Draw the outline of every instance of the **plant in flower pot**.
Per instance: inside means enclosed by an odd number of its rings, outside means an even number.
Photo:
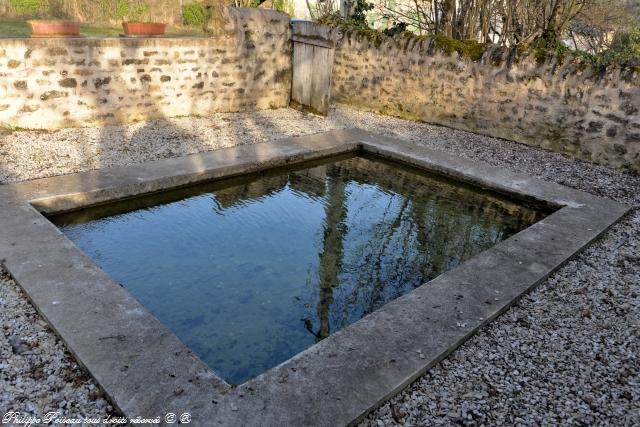
[[[144,4],[139,4],[129,8],[123,15],[127,16],[128,19],[122,23],[124,31],[124,35],[128,37],[154,37],[163,36],[166,29],[166,23],[149,22],[149,6]]]
[[[31,37],[35,38],[50,37],[80,37],[80,24],[74,21],[56,20],[29,20],[28,22],[31,27]]]

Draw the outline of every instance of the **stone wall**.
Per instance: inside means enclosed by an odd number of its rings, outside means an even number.
[[[28,128],[50,128],[131,121],[153,118],[205,114],[219,112],[286,107],[289,102],[291,82],[291,48],[289,19],[286,15],[267,10],[252,9],[233,12],[233,30],[210,38],[156,39],[0,39],[0,125]]]
[[[637,72],[614,70],[603,72],[573,61],[552,58],[541,64],[532,57],[513,61],[508,52],[497,50],[485,52],[480,61],[440,53],[428,39],[412,38],[374,38],[364,33],[346,32],[337,44],[334,64],[332,99],[361,109],[443,125],[538,146],[596,162],[640,173],[640,77]]]

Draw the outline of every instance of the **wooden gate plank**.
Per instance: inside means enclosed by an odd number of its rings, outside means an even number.
[[[291,106],[302,110],[327,116],[330,102],[331,76],[334,54],[333,32],[330,27],[307,21],[297,21],[292,23],[293,35],[293,73],[291,99]]]

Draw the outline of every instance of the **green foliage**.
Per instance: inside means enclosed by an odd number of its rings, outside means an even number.
[[[295,8],[294,1],[292,0],[273,0],[273,9],[282,12],[286,13],[291,16],[294,16],[295,12]]]
[[[125,18],[129,15],[130,11],[130,9],[129,4],[127,0],[116,0],[115,7],[114,11],[116,19],[121,20]]]
[[[29,15],[37,13],[40,10],[46,5],[46,0],[9,0],[12,7],[17,13],[22,14]]]
[[[141,2],[129,2],[128,11],[126,18],[131,21],[148,21],[150,16],[150,6]],[[118,2],[125,2],[125,0],[118,0]]]
[[[640,67],[640,25],[628,31],[616,34],[610,47],[601,54],[598,59],[601,66],[609,66]]]
[[[350,23],[353,27],[363,29],[370,28],[367,20],[366,13],[374,8],[373,3],[370,3],[365,0],[355,0],[355,4],[353,10],[351,14],[347,19],[348,23]]]
[[[516,59],[518,60],[525,57],[532,56],[539,65],[549,60],[556,59],[562,64],[565,60],[576,60],[588,64],[595,65],[596,59],[594,55],[581,50],[574,49],[561,42],[552,42],[543,38],[537,38],[532,43],[526,44],[520,44],[516,46]]]
[[[581,50],[573,49],[562,43],[558,43],[556,47],[551,52],[557,57],[563,60],[567,58],[574,59],[582,61],[586,63],[593,63],[596,61],[596,57],[592,54]]]
[[[517,58],[532,56],[540,64],[552,59],[556,59],[561,63],[565,61],[572,61],[601,69],[612,67],[626,68],[640,71],[640,26],[629,31],[619,32],[615,37],[610,47],[602,52],[594,54],[580,50],[573,49],[562,43],[558,43],[555,47],[550,47],[538,45],[518,46],[517,54]]]
[[[403,33],[407,31],[408,31],[408,24],[404,22],[394,22],[391,27],[384,29],[383,32],[386,35],[391,37],[402,34]]]
[[[145,21],[149,19],[151,9],[149,5],[142,1],[130,0],[99,0],[100,7],[104,20],[114,20],[121,21],[125,20],[130,21]]]
[[[205,24],[207,16],[206,11],[201,1],[192,1],[182,6],[182,22],[186,25],[197,27],[201,27]]]
[[[383,33],[376,30],[372,30],[369,25],[366,14],[369,11],[373,9],[374,5],[364,0],[355,0],[355,3],[352,3],[353,7],[350,14],[346,19],[342,17],[339,11],[335,11],[330,13],[325,13],[324,15],[317,18],[317,22],[327,25],[344,29],[345,31],[350,30],[371,30],[374,34],[370,35],[377,36]]]

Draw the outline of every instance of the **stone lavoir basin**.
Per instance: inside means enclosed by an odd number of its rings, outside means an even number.
[[[398,139],[351,129],[235,147],[182,157],[35,180],[0,186],[0,260],[81,365],[92,375],[116,408],[129,418],[188,413],[194,425],[230,426],[295,425],[331,426],[353,424],[441,360],[614,224],[629,210],[627,206],[563,186],[447,154]]]
[[[377,158],[349,156],[256,174],[51,217],[64,234],[143,304],[221,377],[231,384],[240,384],[279,364],[335,332],[539,220],[544,214],[503,197]]]

